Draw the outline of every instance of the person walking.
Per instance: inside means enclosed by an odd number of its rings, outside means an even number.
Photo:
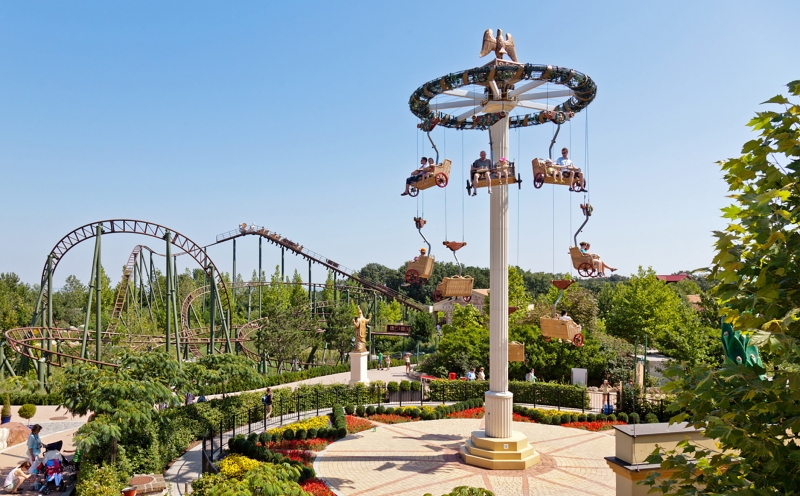
[[[391,366],[391,358],[390,354],[387,354],[385,357],[386,369],[389,370],[390,370]]]
[[[410,374],[411,370],[411,358],[410,353],[406,353],[404,357],[405,366],[406,374]]]
[[[382,352],[379,352],[378,357],[378,368],[376,369],[380,370],[383,370],[383,356]]]
[[[273,402],[273,394],[271,388],[267,388],[266,393],[262,398],[262,402],[265,407],[265,418],[270,418],[271,417]]]

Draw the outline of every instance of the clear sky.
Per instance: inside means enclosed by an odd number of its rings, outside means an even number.
[[[707,266],[712,256],[713,230],[724,227],[718,209],[726,204],[726,187],[715,161],[737,155],[750,134],[744,126],[760,105],[800,75],[795,39],[800,5],[795,1],[546,2],[45,2],[5,1],[0,4],[0,272],[17,272],[27,283],[37,282],[49,250],[70,230],[93,221],[116,218],[143,219],[166,225],[205,245],[242,222],[260,224],[353,269],[372,261],[397,268],[422,246],[413,224],[419,202],[399,195],[419,156],[433,154],[406,103],[412,91],[431,79],[488,62],[478,57],[483,30],[500,28],[514,36],[520,61],[571,67],[592,77],[599,87],[596,100],[561,131],[557,146],[568,146],[578,167],[589,163],[589,188],[595,212],[581,237],[624,275],[652,265],[659,274]],[[580,196],[561,188],[532,186],[531,158],[545,156],[554,127],[547,125],[511,132],[510,154],[521,166],[523,189],[511,191],[510,262],[531,270],[571,270],[567,249],[580,221]],[[464,199],[462,173],[488,144],[488,132],[435,129],[437,146],[454,164],[450,187],[424,194],[425,230],[439,260],[453,260],[440,244],[445,238],[468,241],[459,258],[469,265],[488,266],[488,198],[485,193]],[[127,234],[103,237],[103,263],[116,280],[134,244],[143,243],[163,252],[163,242]],[[70,252],[58,268],[57,285],[71,272],[87,281],[93,246],[86,242]],[[256,266],[257,240],[251,237],[239,241],[238,270],[248,278]],[[230,271],[231,247],[227,244],[208,251],[219,267]],[[279,260],[279,249],[265,245],[265,265],[272,268]],[[288,267],[306,273],[306,265],[292,256]]]

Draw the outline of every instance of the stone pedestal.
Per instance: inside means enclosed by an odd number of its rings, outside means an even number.
[[[517,432],[511,432],[509,436],[504,438],[488,437],[485,431],[473,431],[470,438],[460,449],[462,458],[467,464],[493,470],[524,470],[540,462],[540,456],[529,443],[528,439],[524,434]]]
[[[351,377],[349,383],[352,385],[358,382],[365,384],[365,385],[369,383],[368,374],[368,358],[369,352],[367,351],[360,352],[356,351],[349,352],[351,367]]]

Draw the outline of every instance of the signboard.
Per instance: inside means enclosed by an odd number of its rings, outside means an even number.
[[[509,342],[508,347],[508,362],[525,362],[525,357],[524,344],[516,342]]]
[[[411,330],[411,325],[401,324],[387,324],[386,332],[390,332],[403,333],[408,334]]]
[[[572,385],[581,385],[586,386],[587,382],[587,375],[588,377],[587,369],[583,368],[572,368]]]

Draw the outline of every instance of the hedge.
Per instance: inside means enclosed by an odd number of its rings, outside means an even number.
[[[540,405],[559,406],[569,408],[590,408],[590,403],[585,387],[544,382],[538,383],[533,383],[522,381],[509,381],[509,391],[513,394],[515,403],[526,403]],[[430,382],[430,399],[434,401],[461,401],[472,398],[484,396],[485,392],[489,390],[489,381],[465,381],[440,379]]]

